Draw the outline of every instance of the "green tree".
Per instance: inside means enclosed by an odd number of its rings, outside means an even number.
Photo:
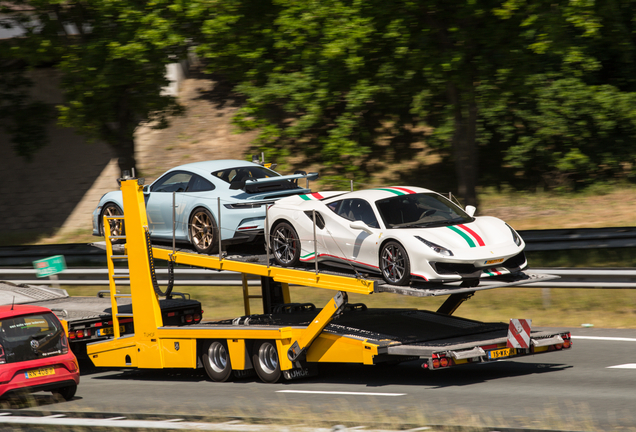
[[[0,75],[0,125],[9,134],[15,153],[27,160],[31,160],[34,153],[49,142],[46,127],[53,116],[52,110],[45,103],[31,99],[30,90],[33,84],[23,72],[23,68],[21,64],[6,59],[0,62],[0,67],[3,71]]]
[[[11,17],[4,23],[24,30],[24,36],[16,40],[11,48],[11,55],[34,66],[50,61],[61,74],[66,102],[59,107],[59,124],[74,128],[91,139],[100,139],[112,146],[118,158],[120,170],[135,168],[133,133],[140,122],[149,122],[158,127],[166,126],[168,116],[179,113],[183,110],[174,97],[162,93],[162,88],[168,84],[166,77],[166,65],[185,57],[188,44],[181,32],[184,26],[181,3],[165,0],[145,1],[107,0],[62,2],[55,0],[16,0],[2,10]]]
[[[409,143],[420,138],[414,132],[422,125],[433,126],[433,133],[425,138],[428,144],[442,150],[450,150],[454,161],[459,193],[468,204],[475,204],[480,150],[497,150],[496,160],[522,176],[528,173],[526,161],[537,161],[536,152],[561,154],[545,141],[547,135],[554,144],[564,137],[557,129],[545,128],[554,121],[562,123],[561,130],[576,124],[589,135],[602,125],[594,121],[581,124],[580,119],[566,116],[562,103],[565,96],[575,105],[590,96],[609,110],[608,100],[622,92],[608,87],[594,87],[583,78],[599,69],[593,46],[601,38],[602,16],[593,1],[450,1],[274,0],[266,1],[244,0],[213,2],[194,0],[188,14],[201,30],[198,51],[206,60],[210,71],[224,74],[247,99],[235,121],[242,129],[259,129],[259,143],[283,156],[302,152],[320,156],[326,167],[337,173],[365,174],[370,156],[379,157],[378,137],[391,135],[393,144],[407,159],[410,155]],[[554,160],[557,167],[579,170],[595,162],[582,160],[573,148]],[[622,118],[628,117],[629,97],[608,116],[620,109]],[[580,138],[593,148],[592,136]],[[621,35],[611,34],[617,40],[629,34],[629,28]],[[618,137],[615,130],[607,140]]]
[[[506,88],[492,104],[482,107],[480,120],[480,142],[485,152],[494,157],[482,164],[490,175],[486,180],[498,184],[504,181],[517,187],[580,188],[598,181],[634,176],[636,152],[636,124],[633,116],[636,111],[636,92],[634,2],[630,0],[610,0],[602,2],[581,2],[576,9],[569,4],[553,5],[554,15],[545,19],[541,38],[533,37],[539,42],[529,45],[533,54],[533,70],[524,76],[519,86]]]

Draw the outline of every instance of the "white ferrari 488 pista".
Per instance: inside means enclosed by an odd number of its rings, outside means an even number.
[[[481,279],[517,273],[527,267],[523,240],[510,226],[500,219],[484,216],[474,217],[475,207],[469,206],[463,209],[442,195],[427,189],[416,187],[387,187],[351,192],[326,192],[292,196],[278,201],[268,210],[267,237],[268,245],[279,265],[288,267],[318,261],[326,264],[348,267],[363,271],[380,273],[386,282],[393,285],[407,285],[412,282],[435,282],[439,283],[460,282],[464,286],[477,286]]]

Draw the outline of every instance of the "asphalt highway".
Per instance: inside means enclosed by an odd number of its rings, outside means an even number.
[[[69,402],[57,402],[44,393],[36,396],[37,409],[48,411],[95,411],[125,414],[138,413],[183,414],[269,418],[294,417],[354,422],[399,420],[420,424],[488,425],[538,427],[562,430],[583,430],[593,426],[599,429],[636,429],[636,330],[574,328],[573,349],[481,365],[468,365],[435,372],[423,370],[417,361],[391,366],[322,365],[318,377],[276,384],[263,384],[255,377],[234,382],[214,383],[207,380],[203,370],[137,370],[84,368],[76,398]]]

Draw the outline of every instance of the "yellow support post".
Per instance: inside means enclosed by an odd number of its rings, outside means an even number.
[[[314,319],[308,327],[303,331],[301,336],[292,344],[288,351],[288,359],[293,362],[299,358],[299,357],[308,347],[314,340],[320,334],[333,318],[336,314],[340,312],[346,303],[346,294],[342,292],[338,292]]]

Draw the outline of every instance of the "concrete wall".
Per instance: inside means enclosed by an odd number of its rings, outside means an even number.
[[[24,233],[32,234],[51,233],[62,226],[86,193],[99,177],[114,155],[108,146],[102,143],[88,144],[71,130],[50,125],[49,132],[52,142],[37,153],[32,162],[27,162],[14,154],[8,137],[0,132],[0,240],[4,237]],[[116,188],[115,177],[112,182],[112,189]]]
[[[90,216],[102,194],[117,187],[116,179],[120,176],[114,153],[107,144],[99,142],[89,143],[71,129],[58,127],[52,122],[48,127],[50,143],[35,154],[32,162],[28,162],[16,155],[9,138],[0,127],[0,243],[27,235],[62,233],[67,234],[79,230],[91,230]],[[34,82],[33,97],[50,104],[58,104],[64,102],[59,87],[59,77],[54,69],[33,71],[30,75]],[[187,74],[188,61],[169,65],[166,71],[171,83],[164,91],[176,97]]]
[[[76,206],[99,177],[114,155],[105,143],[87,143],[85,139],[75,133],[71,129],[58,127],[52,122],[48,128],[50,143],[35,154],[31,163],[15,155],[8,135],[0,128],[0,242],[8,237],[15,238],[25,234],[52,233],[63,225]],[[60,103],[63,99],[58,87],[58,77],[54,70],[38,70],[32,74],[35,84],[33,91],[34,97],[50,104]],[[112,182],[112,188],[116,187],[115,177]]]

